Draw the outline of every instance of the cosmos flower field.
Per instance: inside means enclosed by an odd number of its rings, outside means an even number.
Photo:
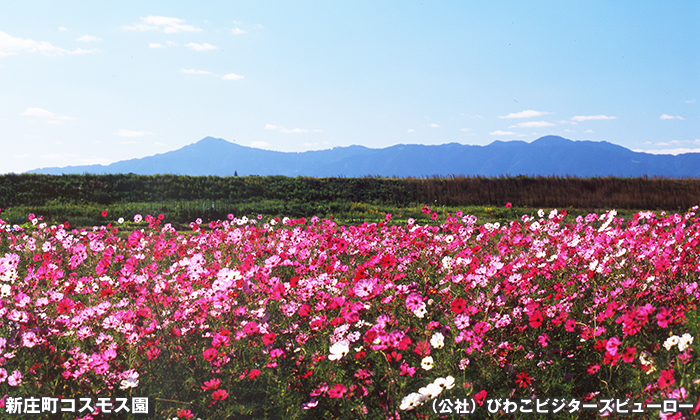
[[[693,405],[694,409],[660,417],[676,419],[697,417],[700,406],[699,316],[700,224],[696,207],[683,214],[639,212],[630,220],[617,219],[615,211],[578,217],[575,223],[564,223],[564,211],[539,212],[504,223],[478,225],[475,217],[460,213],[439,215],[424,207],[438,225],[392,224],[390,213],[383,222],[344,227],[326,219],[273,219],[234,217],[204,224],[198,219],[185,234],[162,222],[163,217],[146,216],[89,229],[74,229],[66,224],[49,226],[33,214],[22,227],[0,222],[0,407],[13,397],[148,396],[156,418],[178,419],[275,418],[440,418],[430,407],[435,398],[473,398],[484,413],[488,398],[627,399],[643,403],[671,398]],[[532,414],[495,414],[492,418],[534,418]],[[116,418],[107,414],[83,414],[82,419]],[[560,418],[586,418],[583,413],[561,413]]]

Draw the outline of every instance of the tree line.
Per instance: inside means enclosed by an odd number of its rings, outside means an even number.
[[[108,175],[71,175],[8,174],[0,176],[0,208],[44,205],[48,203],[80,205],[84,204],[109,205],[133,202],[156,202],[198,200],[223,200],[229,203],[244,203],[246,199],[321,203],[338,201],[403,206],[425,204],[449,206],[471,205],[486,206],[503,206],[509,202],[516,206],[527,207],[594,209],[612,208],[621,209],[684,211],[700,202],[700,178],[675,179],[639,177],[634,178],[599,177],[595,178],[527,176],[507,177],[464,177],[388,178],[374,177],[352,178],[325,178],[270,176],[219,177],[209,176],[145,175],[126,174]]]

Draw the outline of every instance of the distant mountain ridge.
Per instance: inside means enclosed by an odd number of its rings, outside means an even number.
[[[557,136],[544,136],[530,143],[522,141],[497,141],[485,146],[462,145],[457,143],[438,145],[401,144],[381,149],[373,149],[356,145],[317,151],[297,152],[277,152],[243,146],[218,138],[208,137],[177,150],[138,159],[125,160],[106,165],[70,166],[62,168],[44,168],[32,170],[27,173],[52,174],[105,174],[132,173],[144,175],[169,174],[198,176],[203,175],[223,176],[270,175],[323,177],[360,177],[370,175],[389,177],[418,177],[438,175],[492,176],[543,175],[590,177],[599,176],[633,177],[644,176],[659,176],[671,178],[700,177],[700,152],[677,155],[658,155],[636,152],[608,142],[574,141]]]

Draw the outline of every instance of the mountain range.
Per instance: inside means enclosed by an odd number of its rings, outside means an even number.
[[[624,177],[659,176],[671,178],[700,177],[700,153],[690,153],[673,156],[636,152],[608,142],[574,141],[556,136],[544,136],[530,143],[522,141],[497,141],[485,146],[464,145],[456,143],[435,145],[400,144],[381,149],[373,149],[362,146],[336,147],[327,150],[300,152],[276,152],[243,146],[218,138],[208,137],[177,150],[142,158],[121,161],[106,165],[73,166],[35,169],[27,172],[43,174],[105,174],[128,173],[148,175],[158,174],[231,176],[266,175],[325,177],[361,177],[366,176],[411,177],[463,175],[468,176],[548,176],[552,175],[585,177],[606,176]]]

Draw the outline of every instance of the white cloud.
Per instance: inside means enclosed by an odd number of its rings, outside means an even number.
[[[242,34],[244,34],[249,33],[245,30],[241,29],[238,27],[237,27],[232,30],[232,34],[237,35]]]
[[[190,42],[190,43],[184,45],[195,51],[207,51],[217,49],[217,47],[207,43],[202,44],[198,44]]]
[[[172,46],[176,45],[176,43],[172,41],[167,41],[165,45],[158,43],[149,43],[149,48],[164,48],[168,46]]]
[[[85,42],[93,42],[101,40],[101,38],[89,35],[83,35],[76,39],[76,41]]]
[[[244,76],[239,75],[232,73],[230,73],[223,76],[222,77],[223,80],[237,80],[244,79]]]
[[[15,159],[20,159],[29,158],[30,156],[31,155],[24,153],[26,154],[14,154],[13,157]]]
[[[64,32],[69,30],[65,27],[61,26],[57,29],[61,32]]]
[[[202,70],[186,69],[181,69],[181,71],[180,72],[185,74],[204,75],[209,75],[214,74],[210,72]]]
[[[438,128],[441,126],[435,123],[431,123],[429,126],[429,127],[434,128]]]
[[[512,126],[509,127],[512,128],[537,128],[541,127],[554,126],[554,124],[552,123],[547,122],[543,121],[533,121],[531,122],[524,122],[516,124]]]
[[[497,135],[501,136],[508,135],[518,135],[518,133],[507,131],[497,130],[490,133],[488,134],[493,135]]]
[[[673,116],[665,114],[662,114],[660,117],[660,119],[665,120],[677,119],[684,120],[684,118],[680,116]]]
[[[582,122],[580,121],[595,120],[613,120],[618,118],[614,116],[598,115],[594,115],[592,116],[574,116],[571,120]]]
[[[75,118],[66,116],[57,116],[52,112],[39,108],[29,108],[21,114],[22,116],[37,117],[43,119],[44,122],[48,124],[61,124],[67,120],[75,120]]]
[[[651,154],[662,155],[676,155],[688,153],[700,153],[700,149],[680,148],[674,149],[650,150],[633,150],[634,152],[638,152]]]
[[[184,20],[172,17],[154,16],[150,16],[146,17],[140,17],[141,23],[131,26],[126,26],[122,29],[132,31],[138,31],[161,30],[166,33],[191,32],[200,32],[203,30],[190,25],[183,24]]]
[[[287,134],[292,133],[304,133],[310,131],[307,129],[301,129],[299,128],[289,129],[282,127],[281,126],[278,130],[283,133]]]
[[[117,135],[124,137],[140,137],[146,135],[153,135],[155,134],[149,131],[137,131],[121,129],[117,131]]]
[[[71,51],[55,46],[48,42],[43,41],[41,42],[30,39],[24,39],[12,36],[4,32],[0,31],[0,57],[5,56],[16,55],[22,52],[39,52],[44,55],[51,56],[60,56],[66,54],[85,54],[97,52],[97,50],[84,50],[79,48],[75,50]]]
[[[588,129],[583,132],[585,133],[593,133],[594,131],[590,129]]]
[[[407,133],[414,133],[417,131],[414,129],[409,129],[408,128]]]
[[[261,141],[255,141],[251,142],[251,147],[260,148],[265,148],[270,146],[267,142]]]
[[[266,130],[276,130],[279,132],[287,134],[298,133],[306,133],[310,131],[307,129],[303,129],[299,128],[289,129],[283,126],[279,126],[271,124],[266,124],[265,127]],[[320,132],[320,130],[313,130],[316,132]]]
[[[543,112],[531,110],[527,110],[516,113],[511,113],[505,116],[500,116],[498,117],[504,119],[519,118],[528,118],[540,116],[547,114],[549,114],[547,112]]]
[[[697,99],[689,99],[691,100],[687,100],[684,102],[690,104],[692,103],[696,103],[697,101]]]

